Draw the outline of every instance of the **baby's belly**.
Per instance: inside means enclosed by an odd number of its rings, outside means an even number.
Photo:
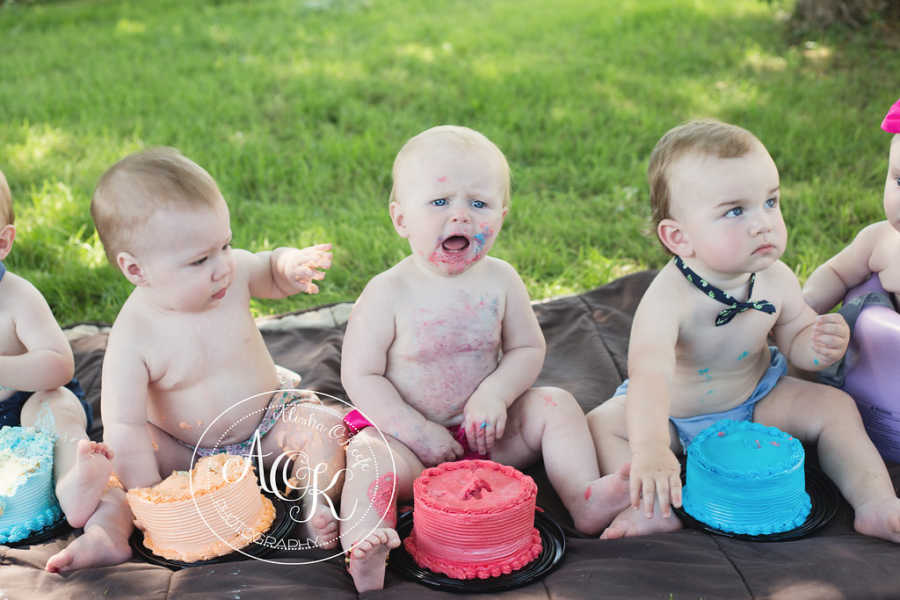
[[[265,384],[255,387],[240,385],[231,385],[224,379],[212,384],[208,383],[167,391],[151,390],[148,406],[148,418],[150,422],[187,444],[205,447],[221,446],[243,441],[250,437],[264,416],[273,392],[279,387]]]
[[[406,402],[424,415],[427,419],[445,425],[455,425],[462,422],[465,404],[482,380],[497,367],[496,353],[467,353],[431,362],[393,360],[386,375]]]
[[[768,360],[762,360],[746,369],[732,370],[718,369],[714,366],[683,371],[675,374],[670,410],[670,416],[681,418],[726,411],[741,404],[750,397],[768,367]]]

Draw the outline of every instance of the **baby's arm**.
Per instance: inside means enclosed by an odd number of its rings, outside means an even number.
[[[863,282],[871,271],[869,262],[878,240],[881,223],[876,223],[863,229],[849,245],[819,267],[811,274],[803,288],[803,296],[805,301],[816,313],[821,314],[828,312],[844,297],[849,289]]]
[[[626,402],[627,433],[632,454],[630,477],[630,495],[632,507],[638,508],[642,498],[645,515],[652,516],[654,500],[658,499],[663,515],[670,515],[670,505],[681,506],[681,486],[679,462],[670,448],[669,424],[671,388],[675,369],[679,322],[678,296],[665,279],[673,273],[663,271],[651,285],[637,308],[630,335],[628,358],[629,381]]]
[[[418,411],[406,403],[389,379],[385,377],[388,352],[394,340],[395,330],[392,283],[379,276],[369,282],[353,308],[343,340],[341,363],[341,381],[352,402],[387,433],[394,437],[411,449],[426,466],[431,466],[460,457],[464,451],[445,427],[428,420]]]
[[[134,349],[141,342],[114,327],[110,335],[103,363],[101,389],[101,409],[104,426],[104,440],[114,451],[114,471],[127,489],[150,486],[161,480],[147,424],[147,409],[149,377],[145,363]]]
[[[513,267],[497,259],[494,263],[508,281],[504,315],[501,327],[502,335],[502,357],[496,369],[481,382],[469,398],[464,408],[464,428],[470,448],[476,448],[480,454],[486,454],[504,434],[508,407],[534,384],[541,370],[545,355],[545,341],[537,319],[532,308],[525,285]]]
[[[0,384],[12,389],[26,391],[52,390],[65,385],[74,375],[74,359],[68,342],[44,298],[36,288],[24,279],[8,274],[3,293],[13,295],[11,305],[15,308],[13,317],[16,335],[27,351],[23,354],[12,356],[0,356]]]
[[[804,300],[798,281],[791,270],[780,261],[771,267],[779,288],[783,291],[782,308],[774,328],[776,343],[792,364],[801,369],[809,371],[818,371],[838,361],[845,353],[850,337],[849,327],[843,317],[836,313],[818,315]]]
[[[238,268],[244,266],[249,269],[250,274],[249,283],[251,296],[259,298],[282,298],[302,292],[314,294],[319,291],[313,280],[322,280],[326,275],[321,271],[330,267],[332,258],[331,244],[320,244],[302,249],[284,247],[271,251],[260,252],[255,254],[242,250],[233,250]]]

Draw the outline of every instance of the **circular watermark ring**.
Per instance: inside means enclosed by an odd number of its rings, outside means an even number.
[[[264,491],[275,495],[278,501],[299,503],[311,497],[314,503],[323,498],[338,526],[337,536],[329,540],[319,541],[318,537],[299,540],[275,539],[265,533],[258,533],[245,526],[238,538],[241,546],[237,547],[233,539],[227,540],[212,526],[198,503],[194,488],[194,478],[189,476],[189,491],[197,513],[205,525],[219,541],[246,557],[274,564],[295,565],[323,562],[344,554],[340,541],[344,522],[354,517],[358,503],[357,499],[349,515],[341,516],[326,493],[341,477],[353,477],[354,473],[347,466],[346,451],[352,438],[358,431],[343,420],[346,413],[324,404],[317,398],[324,397],[359,413],[376,433],[390,460],[390,468],[382,470],[373,444],[355,444],[354,453],[361,452],[361,448],[368,448],[368,456],[360,455],[354,457],[357,465],[363,464],[366,472],[371,464],[375,477],[369,492],[369,500],[358,520],[362,520],[373,510],[378,514],[378,521],[350,547],[349,552],[383,525],[390,511],[379,512],[373,504],[373,497],[384,498],[390,486],[389,499],[396,499],[397,489],[395,458],[386,437],[365,413],[345,400],[325,393],[299,388],[282,388],[273,392],[265,392],[245,398],[222,411],[206,426],[193,450],[191,465],[205,455],[226,453],[244,457],[257,469]],[[324,489],[319,488],[318,475],[323,471],[322,464],[312,465],[307,461],[305,468],[309,484],[298,498],[288,498],[279,493],[276,483],[279,465],[285,471],[292,466],[295,476],[299,468],[293,463],[304,458],[304,453],[294,450],[284,451],[276,457],[266,460],[273,452],[263,453],[263,440],[276,426],[279,421],[313,429],[319,434],[315,436],[321,443],[323,431],[330,442],[340,446],[345,457],[344,466],[334,473]],[[253,555],[245,551],[248,543],[266,546],[280,550],[305,551],[333,541],[338,541],[336,553],[323,558],[294,561],[275,560]],[[222,442],[237,426],[261,413],[252,437],[244,442],[222,446]],[[314,412],[293,422],[294,409],[302,407],[326,410],[330,419],[338,423],[327,427],[313,418]],[[228,423],[212,446],[204,445],[202,441],[226,419]],[[290,509],[288,517],[296,522],[304,523],[312,518],[295,519],[293,515],[300,506],[296,505]],[[296,477],[285,477],[289,488],[299,490],[291,483]],[[260,397],[270,398],[262,407],[258,406]],[[230,528],[228,515],[218,514]],[[248,463],[244,461],[245,469],[235,481],[246,475]],[[228,452],[239,446],[238,453]],[[217,505],[215,510],[222,511],[222,507]],[[347,528],[351,532],[356,525]],[[247,407],[250,402],[255,408]]]

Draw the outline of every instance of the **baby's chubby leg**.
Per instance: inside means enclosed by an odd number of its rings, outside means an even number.
[[[603,479],[616,476],[620,477],[620,485],[605,487],[609,494],[602,500],[616,509],[601,538],[608,539],[636,536],[679,529],[681,525],[680,520],[672,513],[665,517],[658,504],[654,507],[653,516],[649,519],[642,512],[630,506],[629,491],[627,478],[631,457],[631,451],[627,435],[625,404],[626,395],[620,395],[611,398],[587,414],[587,421],[597,449],[597,456],[601,471],[608,474]],[[681,449],[674,427],[670,424],[670,448],[676,453]]]
[[[56,436],[54,451],[54,473],[56,484],[55,490],[62,510],[73,527],[82,527],[97,507],[112,472],[112,452],[105,444],[89,441],[86,432],[87,419],[83,408],[76,396],[65,387],[54,390],[34,393],[22,407],[21,420],[23,425],[44,429]]]
[[[374,428],[366,428],[351,439],[347,447],[347,472],[341,499],[341,543],[349,558],[348,568],[358,592],[380,589],[384,586],[385,562],[388,552],[401,544],[395,528],[397,520],[396,505],[398,499],[406,500],[412,497],[412,482],[424,468],[415,454],[397,440],[387,435],[382,438]]]
[[[125,492],[117,487],[109,487],[101,497],[96,509],[84,525],[84,532],[67,547],[50,558],[45,567],[47,571],[56,573],[72,571],[80,568],[118,564],[128,559],[132,555],[128,540],[132,530],[133,516],[125,498]]]
[[[573,396],[560,388],[544,387],[529,389],[508,408],[506,430],[491,452],[491,459],[518,467],[526,467],[542,455],[548,477],[573,519],[576,528],[583,533],[598,534],[628,502],[628,487],[625,468],[601,479],[598,467],[595,448],[582,410]]]
[[[345,463],[344,447],[346,431],[342,423],[342,411],[318,402],[294,402],[279,414],[276,424],[262,440],[266,466],[276,470],[276,475],[283,474],[288,483],[286,492],[289,494],[297,490],[302,501],[302,520],[307,526],[309,537],[320,548],[333,548],[337,546],[338,532],[338,511],[336,507],[343,484]]]
[[[754,420],[765,425],[778,427],[803,441],[816,443],[821,465],[824,471],[836,484],[855,511],[854,528],[861,533],[900,543],[900,501],[897,497],[883,460],[866,433],[856,405],[850,396],[838,389],[790,377],[784,377],[772,391],[756,405]]]

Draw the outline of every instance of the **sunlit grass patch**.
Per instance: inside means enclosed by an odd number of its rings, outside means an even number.
[[[873,35],[788,42],[778,11],[760,0],[557,0],[488,0],[480,3],[451,0],[293,0],[142,2],[76,0],[0,7],[0,49],[4,56],[0,90],[0,166],[12,185],[19,235],[6,266],[35,282],[48,299],[60,321],[112,320],[131,288],[104,259],[87,210],[99,174],[129,152],[155,145],[176,146],[212,173],[229,204],[236,245],[253,250],[331,241],[336,258],[319,295],[252,303],[258,315],[356,299],[368,279],[409,253],[387,218],[392,157],[407,138],[432,125],[455,122],[483,131],[506,152],[513,174],[513,204],[493,253],[516,266],[534,298],[581,292],[637,269],[660,267],[667,259],[649,230],[646,160],[657,139],[669,128],[692,117],[714,117],[740,124],[760,136],[779,166],[790,241],[784,260],[803,277],[848,242],[864,224],[879,219],[889,137],[877,128],[882,115],[898,95],[894,80],[884,74],[900,71],[900,54]]]

